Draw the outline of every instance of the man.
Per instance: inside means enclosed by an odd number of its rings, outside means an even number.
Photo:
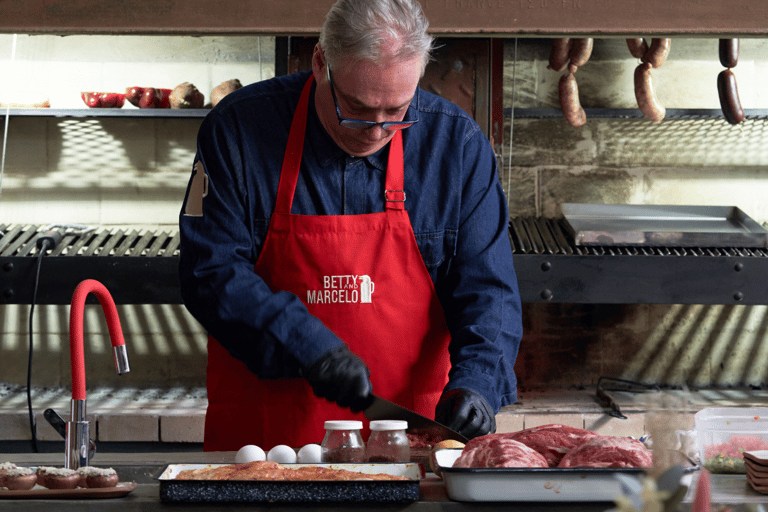
[[[205,450],[236,450],[245,444],[298,446],[322,440],[324,420],[359,419],[373,392],[472,437],[495,431],[494,413],[517,398],[513,368],[521,336],[521,309],[507,231],[508,213],[492,150],[476,123],[457,106],[417,88],[433,45],[424,16],[416,0],[339,0],[328,14],[312,59],[312,70],[253,84],[228,95],[205,119],[200,130],[194,169],[180,217],[181,243],[180,282],[185,305],[209,332],[208,399],[205,433]]]

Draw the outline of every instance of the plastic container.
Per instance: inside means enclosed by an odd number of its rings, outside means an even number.
[[[707,408],[696,413],[694,425],[696,435],[697,451],[699,455],[701,465],[712,473],[746,473],[743,457],[743,452],[747,451],[768,449],[768,408],[750,408],[725,407],[721,408]]]
[[[385,462],[389,463],[402,462],[410,462],[410,442],[406,435],[407,421],[399,420],[375,420],[370,422],[370,428],[371,432],[366,447],[366,460],[369,462]]]
[[[345,462],[359,463],[365,461],[365,445],[360,432],[363,426],[361,421],[325,421],[324,426],[326,433],[321,445],[322,457],[322,461],[333,463]]]

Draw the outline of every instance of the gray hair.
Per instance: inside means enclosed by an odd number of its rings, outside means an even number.
[[[388,42],[397,41],[395,57],[401,60],[409,60],[413,58],[422,58],[422,74],[430,58],[430,53],[434,46],[434,38],[426,32],[429,24],[417,0],[338,0],[328,13],[321,31],[319,40],[327,61],[333,67],[341,58],[362,59],[370,59],[377,63],[381,61]]]

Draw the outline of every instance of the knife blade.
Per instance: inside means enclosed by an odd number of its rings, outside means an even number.
[[[363,412],[364,416],[370,420],[404,420],[408,422],[407,433],[420,436],[425,436],[429,439],[447,440],[450,439],[465,443],[469,440],[459,433],[437,422],[376,395],[372,395],[372,399],[371,403]]]

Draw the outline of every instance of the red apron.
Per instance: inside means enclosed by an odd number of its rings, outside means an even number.
[[[302,155],[312,76],[303,89],[291,127],[280,178],[275,209],[255,271],[274,292],[282,290],[292,292],[300,298],[311,314],[317,317],[368,364],[375,393],[432,419],[436,404],[447,381],[450,365],[447,347],[450,337],[442,309],[418,248],[404,203],[402,133],[397,131],[390,143],[386,183],[386,208],[385,212],[356,215],[294,215],[290,213]],[[316,397],[305,379],[259,379],[240,361],[235,359],[214,339],[209,336],[207,381],[208,399],[204,447],[205,451],[232,451],[252,443],[267,450],[280,443],[299,448],[305,444],[322,442],[325,420],[353,419],[364,420],[363,415]]]

